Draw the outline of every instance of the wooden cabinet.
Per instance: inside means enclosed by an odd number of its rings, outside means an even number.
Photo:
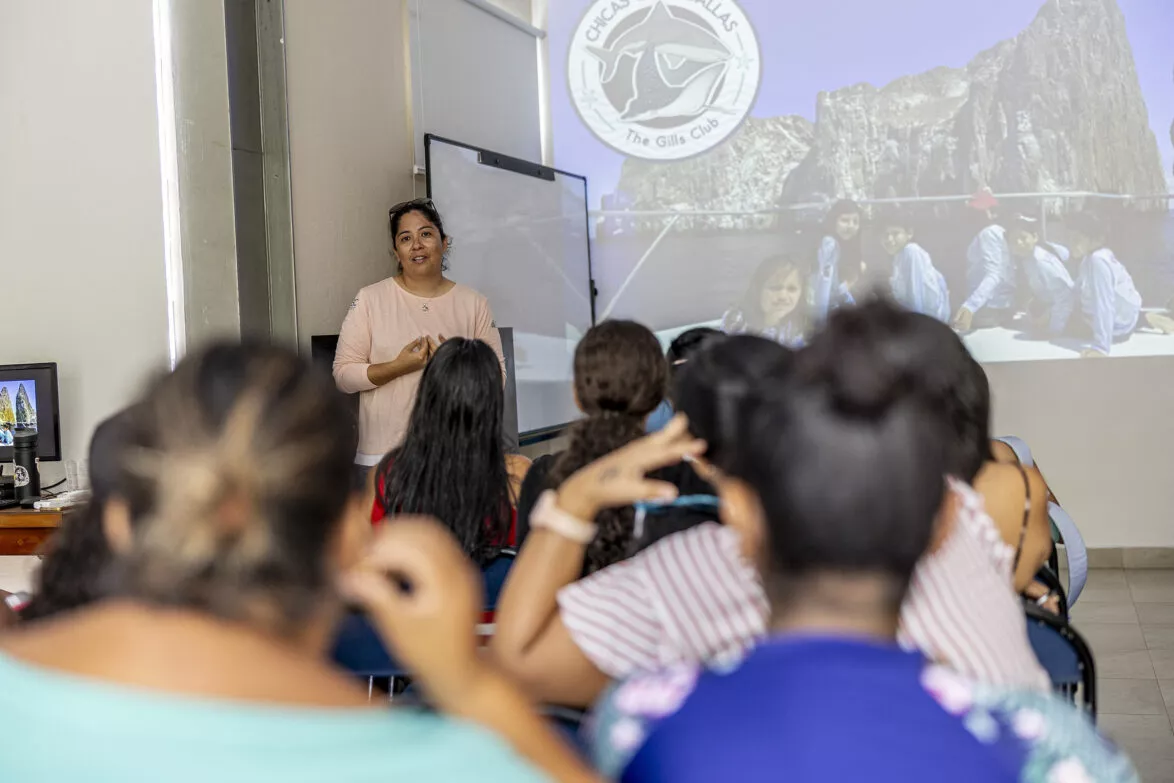
[[[61,511],[41,511],[7,510],[0,512],[0,556],[9,555],[32,555],[37,553],[41,546],[52,534],[61,523]]]

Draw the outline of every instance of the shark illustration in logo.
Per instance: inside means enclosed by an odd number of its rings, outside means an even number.
[[[633,122],[646,122],[666,118],[695,117],[711,109],[733,56],[729,48],[712,32],[697,24],[674,16],[663,0],[659,1],[643,21],[624,31],[605,47],[591,46],[587,51],[600,62],[602,84],[616,87],[621,120]]]

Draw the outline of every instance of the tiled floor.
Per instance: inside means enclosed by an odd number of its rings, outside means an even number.
[[[1088,585],[1072,612],[1073,623],[1091,645],[1098,668],[1100,727],[1129,752],[1146,783],[1174,783],[1174,730],[1170,721],[1174,711],[1174,570],[1095,570],[1090,573]]]
[[[1095,570],[1090,573],[1088,584],[1073,610],[1073,622],[1092,647],[1098,669],[1100,727],[1129,752],[1146,783],[1174,783],[1174,730],[1170,721],[1174,711],[1174,570]],[[28,589],[30,575],[36,564],[35,558],[0,557],[0,589],[15,591]]]

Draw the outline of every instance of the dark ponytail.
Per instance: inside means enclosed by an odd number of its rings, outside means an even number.
[[[668,377],[668,366],[656,337],[647,328],[630,321],[607,321],[590,329],[576,348],[574,363],[574,380],[576,397],[585,417],[570,428],[568,448],[554,461],[549,478],[552,486],[558,486],[577,470],[641,437],[646,419],[664,400]],[[629,553],[633,529],[634,511],[628,508],[604,510],[596,518],[600,533],[587,549],[585,571],[590,573],[623,559]]]

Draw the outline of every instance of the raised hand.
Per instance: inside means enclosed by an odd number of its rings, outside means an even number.
[[[685,415],[677,415],[659,432],[633,442],[573,473],[558,490],[558,505],[564,511],[583,520],[592,520],[601,509],[624,506],[643,501],[667,501],[677,497],[677,488],[671,484],[646,478],[649,472],[701,455],[706,449],[705,442],[694,438],[689,432]]]
[[[422,370],[427,364],[431,357],[430,338],[420,337],[404,346],[395,360],[405,374]]]
[[[382,526],[360,566],[344,577],[340,586],[343,596],[359,605],[367,612],[380,635],[401,663],[418,678],[431,698],[442,708],[449,708],[467,692],[484,668],[477,654],[476,626],[484,606],[481,578],[450,532],[434,520],[418,517],[398,517],[392,522]]]

